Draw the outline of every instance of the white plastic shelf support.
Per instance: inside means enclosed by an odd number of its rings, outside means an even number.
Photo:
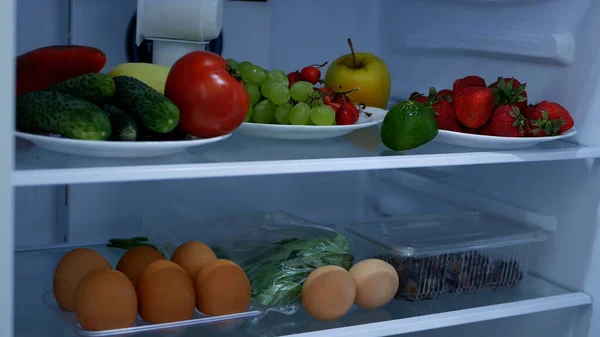
[[[14,119],[14,82],[15,76],[14,57],[15,53],[16,0],[2,0],[0,4],[0,43],[3,47],[0,56],[0,72],[2,76],[0,80],[0,97],[5,113],[0,116],[0,153],[4,154],[0,158],[0,267],[3,271],[0,277],[0,311],[3,315],[0,319],[0,336],[13,336],[14,306],[14,279],[15,275],[13,258],[14,254],[13,189],[11,179],[14,162],[14,139],[13,135]]]

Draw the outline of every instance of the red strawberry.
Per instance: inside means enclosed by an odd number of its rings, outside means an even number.
[[[460,123],[469,128],[476,129],[481,127],[487,123],[494,111],[494,95],[491,89],[484,87],[466,87],[454,92],[453,103],[457,117]]]
[[[460,132],[462,131],[457,121],[455,111],[453,105],[447,100],[442,99],[432,104],[432,107],[435,109],[436,113],[435,117],[438,124],[439,129]]]
[[[505,78],[499,77],[497,81],[491,84],[490,87],[494,92],[496,106],[505,105],[516,105],[522,113],[525,113],[527,106],[527,101],[526,84],[521,84],[516,78]]]
[[[444,90],[440,90],[437,94],[439,94],[437,95],[445,99],[447,99],[451,101],[451,97],[453,93],[451,90],[447,89],[442,89]]]
[[[423,94],[417,92],[413,92],[409,97],[409,100],[415,101],[422,104],[426,104],[428,100],[428,97],[423,95]]]
[[[512,89],[516,89],[517,87],[521,86],[521,82],[514,78],[505,78],[499,77],[498,80],[488,86],[491,88],[494,88],[498,86],[498,83],[500,79],[503,79],[505,83],[509,84],[508,83],[512,80],[513,81],[512,88]]]
[[[530,104],[526,107],[525,111],[522,111],[522,113],[528,120],[532,120],[531,119],[530,117],[533,112],[533,111],[535,108],[539,103],[535,103],[537,104]]]
[[[493,136],[493,135],[491,127],[491,122],[488,122],[487,124],[483,126],[480,130],[480,134],[483,135],[489,136]]]
[[[429,91],[429,96],[424,96],[419,93],[412,93],[409,99],[419,102],[419,103],[429,105],[433,107],[436,113],[435,117],[438,124],[439,129],[452,131],[461,132],[460,126],[457,121],[453,105],[445,97],[441,97],[435,88],[431,87]]]
[[[469,87],[486,87],[486,84],[484,79],[478,76],[468,76],[460,79],[457,79],[453,84],[453,91],[457,92],[456,91],[462,88]]]
[[[500,105],[494,112],[489,124],[492,135],[504,137],[524,137],[527,133],[527,120],[521,113],[518,107],[510,105]]]
[[[461,128],[463,133],[472,134],[480,134],[481,132],[481,130],[479,129],[473,129],[462,126],[464,127]]]
[[[552,136],[557,135],[569,130],[574,126],[574,122],[569,112],[559,104],[553,102],[543,101],[533,107],[528,111],[528,115],[531,131],[531,135],[535,137]]]

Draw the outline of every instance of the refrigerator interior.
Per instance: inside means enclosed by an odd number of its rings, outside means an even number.
[[[144,235],[142,218],[146,212],[177,199],[210,217],[241,211],[281,210],[341,229],[349,221],[388,216],[474,210],[530,221],[552,232],[549,242],[536,245],[530,263],[530,273],[544,282],[544,288],[532,282],[531,288],[553,294],[583,292],[596,299],[600,277],[600,244],[597,221],[600,198],[600,173],[597,160],[570,158],[566,160],[533,162],[393,170],[320,173],[184,180],[16,187],[14,191],[15,225],[15,336],[72,336],[72,332],[41,303],[42,293],[51,289],[52,270],[64,250],[37,250],[65,244],[82,245],[100,244],[111,238]],[[412,1],[372,0],[318,0],[251,2],[225,0],[223,56],[290,71],[311,63],[319,63],[347,53],[345,39],[351,36],[357,49],[374,52],[385,60],[393,75],[392,97],[400,100],[414,90],[425,91],[431,86],[441,89],[451,86],[453,79],[475,73],[492,82],[498,76],[517,76],[527,82],[531,102],[551,97],[573,112],[578,132],[574,141],[587,146],[599,146],[600,139],[594,127],[600,122],[596,109],[600,62],[596,62],[600,45],[593,38],[600,25],[594,18],[600,11],[600,3],[593,1],[552,1],[416,0]],[[126,27],[136,6],[136,0],[17,0],[16,54],[46,45],[66,43],[92,45],[105,51],[109,59],[106,70],[125,61],[124,40]],[[407,336],[519,336],[584,337],[600,335],[600,319],[591,317],[597,304],[564,308],[528,313],[527,305],[495,321],[478,316],[476,309],[468,314],[476,320],[436,316],[435,302],[415,307],[393,303],[386,311],[370,313],[341,322],[327,323],[306,322],[291,330],[296,333],[385,321],[395,318],[430,314],[427,319],[414,322],[428,327]],[[477,306],[511,302],[510,296],[494,301],[468,297],[462,305],[481,300]],[[285,318],[276,317],[269,321],[269,328],[285,326]],[[361,335],[360,325],[354,330],[341,330],[340,335]],[[210,236],[210,228],[199,228],[201,234]],[[560,14],[560,20],[541,19]],[[499,306],[496,311],[510,310]]]

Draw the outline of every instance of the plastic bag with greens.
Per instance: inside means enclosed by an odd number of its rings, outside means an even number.
[[[251,284],[252,297],[268,308],[295,304],[299,302],[303,283],[310,273],[319,267],[330,265],[336,265],[348,270],[353,265],[353,258],[348,241],[345,237],[338,234],[334,237],[330,238],[323,237],[319,238],[292,238],[269,244],[257,254],[242,264]]]

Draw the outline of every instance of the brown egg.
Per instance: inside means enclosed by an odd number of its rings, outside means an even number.
[[[116,269],[125,274],[131,281],[134,286],[136,286],[140,275],[145,268],[152,262],[165,259],[163,255],[153,247],[147,246],[139,246],[128,250],[121,258],[118,263]]]
[[[82,327],[87,330],[96,331],[124,328],[133,326],[137,316],[137,298],[134,286],[128,278],[122,273],[118,271],[110,269],[102,269],[90,272],[83,278],[76,289],[74,305],[77,318]]]
[[[340,318],[350,310],[355,299],[356,289],[354,280],[348,271],[338,266],[324,266],[318,268],[309,274],[303,285],[301,297],[302,297],[302,302],[307,312],[314,318],[318,320],[335,320]]]
[[[206,264],[217,259],[215,254],[209,246],[197,241],[188,241],[179,246],[172,255],[171,260],[181,266],[188,274],[193,281],[196,275],[201,268]]]
[[[195,312],[195,296],[194,287],[187,273],[179,265],[167,260],[156,260],[148,265],[143,271],[138,279],[137,288],[139,314],[145,321],[156,324],[186,320],[192,319]]]
[[[355,264],[349,271],[356,283],[356,294],[355,303],[359,306],[366,309],[372,309],[380,307],[386,304],[393,299],[398,289],[399,283],[398,275],[394,267],[388,263],[379,259],[366,259]]]
[[[90,272],[99,269],[111,269],[110,263],[101,255],[95,251],[87,248],[77,248],[64,255],[59,262],[55,270],[53,278],[53,291],[59,305],[63,310],[70,311],[74,311],[74,299],[75,291],[80,281]]]
[[[197,273],[194,284],[196,292],[196,308],[202,313],[213,316],[224,315],[243,312],[247,311],[251,296],[249,280],[241,267],[231,261],[223,259],[219,259],[208,263]]]

